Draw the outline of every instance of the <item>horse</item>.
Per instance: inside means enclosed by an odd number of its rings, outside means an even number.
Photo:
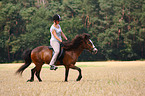
[[[88,50],[89,51],[94,54],[96,54],[98,50],[97,49],[94,45],[90,38],[90,35],[86,33],[84,33],[80,35],[76,35],[74,39],[71,41],[64,41],[62,42],[64,46],[63,47],[64,51],[65,49],[65,53],[62,60],[63,63],[62,63],[58,60],[56,60],[55,64],[56,66],[63,65],[65,68],[65,79],[66,83],[68,81],[68,77],[69,71],[70,68],[78,71],[79,72],[78,79],[77,77],[76,81],[80,81],[82,79],[82,75],[81,70],[79,67],[75,66],[75,64],[78,58],[84,49]],[[29,49],[24,51],[22,55],[25,62],[16,72],[17,73],[22,75],[23,71],[30,65],[32,61],[35,65],[35,67],[31,69],[31,78],[26,82],[33,82],[34,80],[34,73],[36,76],[40,83],[43,80],[40,77],[40,72],[43,64],[49,64],[52,57],[53,51],[47,46],[39,46],[31,50]]]

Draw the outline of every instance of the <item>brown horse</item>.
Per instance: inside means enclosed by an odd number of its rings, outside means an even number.
[[[96,54],[97,52],[97,50],[94,45],[90,39],[90,35],[86,33],[81,34],[83,35],[78,35],[71,41],[69,41],[63,42],[64,47],[63,47],[65,51],[64,58],[62,59],[63,63],[63,64],[58,60],[57,60],[55,65],[57,66],[60,65],[64,65],[65,67],[65,81],[67,81],[69,70],[71,68],[79,71],[79,75],[76,81],[80,81],[82,77],[81,70],[79,67],[75,66],[75,64],[78,58],[84,49],[86,49]],[[36,66],[32,69],[31,70],[31,78],[27,81],[31,82],[34,81],[34,73],[40,82],[42,81],[40,77],[40,72],[43,64],[46,63],[44,64],[49,64],[52,57],[53,52],[52,50],[47,47],[49,46],[40,46],[32,50],[28,50],[24,51],[23,55],[24,61],[25,59],[25,64],[20,67],[16,72],[17,73],[21,73],[22,75],[22,72],[31,64],[32,60],[35,65]]]

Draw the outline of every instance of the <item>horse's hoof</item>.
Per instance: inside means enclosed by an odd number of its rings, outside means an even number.
[[[35,80],[27,80],[27,82],[33,82]]]
[[[68,82],[66,79],[64,82]]]
[[[77,80],[75,81],[80,81],[82,77],[83,76],[79,76]]]
[[[42,82],[42,80],[38,81],[41,82]]]

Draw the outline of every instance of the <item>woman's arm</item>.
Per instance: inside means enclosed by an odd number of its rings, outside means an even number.
[[[60,40],[59,37],[57,35],[55,30],[53,30],[52,33],[56,39],[60,42],[62,42],[61,38]]]
[[[68,40],[64,33],[61,31],[61,36],[66,40]]]

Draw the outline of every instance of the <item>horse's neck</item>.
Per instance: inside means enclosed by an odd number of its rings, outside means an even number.
[[[82,48],[78,48],[78,50],[76,50],[76,53],[79,57],[84,49]]]
[[[78,57],[79,57],[84,49],[83,48],[80,44],[80,46],[78,48],[73,50],[73,51],[77,58]]]
[[[80,47],[78,48],[70,51],[66,51],[66,55],[67,54],[65,59],[67,59],[67,61],[70,60],[72,64],[76,64],[75,63],[78,59],[78,58],[82,52],[83,50],[84,49]]]

